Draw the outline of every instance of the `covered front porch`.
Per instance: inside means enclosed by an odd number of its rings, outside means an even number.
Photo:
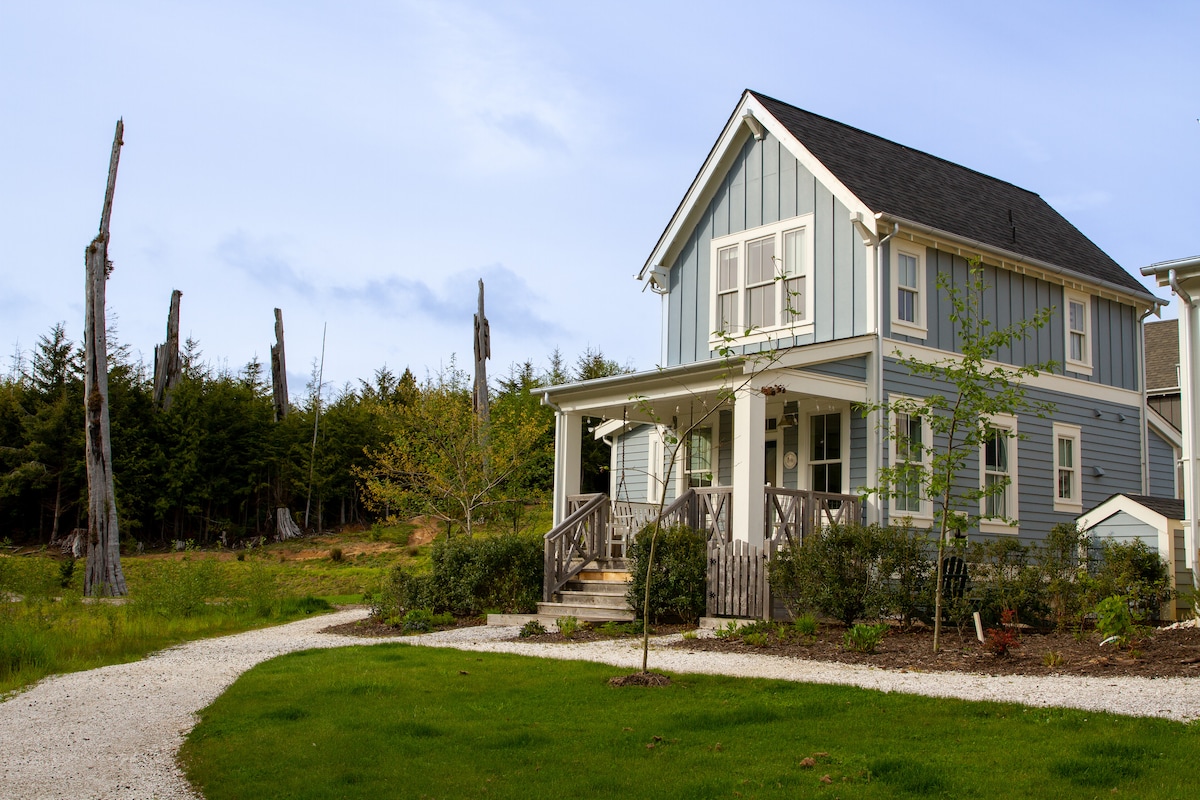
[[[866,506],[860,494],[869,473],[868,423],[856,409],[867,397],[864,358],[827,366],[778,366],[757,372],[747,360],[723,360],[560,387],[548,391],[545,400],[557,410],[553,529],[546,536],[545,601],[573,592],[578,576],[611,578],[621,573],[630,538],[655,518],[667,525],[685,524],[708,533],[710,569],[728,555],[738,553],[727,569],[756,573],[731,576],[738,588],[722,615],[759,616],[769,613],[765,592],[765,562],[774,547],[796,542],[823,525],[863,520]],[[585,436],[609,445],[608,492],[581,493],[581,464]],[[722,595],[710,576],[710,598]],[[761,584],[763,597],[752,596]]]

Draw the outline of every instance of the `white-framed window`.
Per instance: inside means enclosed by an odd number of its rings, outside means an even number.
[[[917,521],[932,520],[932,502],[922,494],[923,477],[930,467],[932,434],[928,417],[913,410],[893,411],[891,416],[889,438],[889,462],[895,469],[895,477],[891,487],[893,494],[890,500],[890,515],[894,518],[909,517]]]
[[[843,457],[848,451],[848,425],[842,410],[829,412],[819,411],[809,415],[807,459],[809,490],[817,492],[845,493],[847,467]]]
[[[696,429],[688,434],[686,451],[685,470],[688,488],[713,486],[713,433],[710,427]]]
[[[891,250],[891,325],[893,333],[923,339],[927,336],[926,308],[925,248],[910,242],[894,241]]]
[[[1082,512],[1081,483],[1081,427],[1062,423],[1053,423],[1054,487],[1054,510],[1078,514]]]
[[[809,214],[717,238],[712,241],[712,274],[710,314],[713,321],[710,343],[715,345],[730,337],[748,343],[777,337],[781,333],[806,333],[811,330],[813,310],[811,291],[812,240],[811,231],[813,215]]]
[[[1064,316],[1065,352],[1068,371],[1090,375],[1092,371],[1091,340],[1091,302],[1087,295],[1067,290],[1063,292],[1065,311]]]
[[[980,473],[980,487],[983,492],[980,503],[980,532],[1017,533],[1015,522],[1018,517],[1018,438],[1016,417],[1008,415],[996,415],[988,423],[988,433],[981,444],[979,453]]]

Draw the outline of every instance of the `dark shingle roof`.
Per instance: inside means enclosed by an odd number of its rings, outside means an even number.
[[[1145,323],[1144,329],[1145,333],[1144,347],[1146,386],[1148,392],[1158,389],[1179,389],[1178,367],[1179,361],[1178,320],[1164,320]]]
[[[1172,520],[1179,520],[1184,519],[1185,512],[1184,501],[1179,499],[1130,494],[1125,493],[1125,496],[1152,511]]]
[[[1146,288],[1043,200],[1040,196],[1008,183],[751,91],[752,95],[869,208],[984,244],[1062,267],[1084,277],[1101,280],[1145,297],[1150,294]]]

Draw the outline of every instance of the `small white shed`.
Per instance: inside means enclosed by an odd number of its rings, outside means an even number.
[[[1107,538],[1122,541],[1141,540],[1161,555],[1172,567],[1172,579],[1177,595],[1186,595],[1174,604],[1173,618],[1177,619],[1191,607],[1192,575],[1187,563],[1185,547],[1184,525],[1185,513],[1183,500],[1132,494],[1116,494],[1075,519],[1079,527],[1097,539]]]

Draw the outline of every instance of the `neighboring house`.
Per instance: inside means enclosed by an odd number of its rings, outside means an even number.
[[[1156,496],[1182,498],[1182,478],[1180,464],[1182,452],[1182,420],[1179,347],[1179,322],[1174,319],[1144,323],[1145,378],[1147,405],[1149,476],[1149,493]]]
[[[1172,584],[1177,593],[1176,599],[1165,613],[1172,619],[1184,617],[1191,606],[1192,575],[1186,561],[1184,504],[1182,500],[1133,494],[1116,494],[1078,518],[1079,527],[1097,539],[1111,539],[1123,542],[1141,540],[1152,550],[1157,552],[1170,564]]]
[[[633,530],[660,498],[671,504],[673,517],[702,525],[718,538],[768,548],[781,536],[835,519],[932,521],[932,503],[915,495],[858,500],[898,455],[875,414],[864,418],[856,404],[930,395],[937,387],[910,375],[896,353],[936,361],[956,351],[947,298],[935,288],[939,273],[963,287],[971,258],[981,260],[987,289],[981,307],[1000,328],[1051,307],[1051,324],[999,351],[998,362],[1015,366],[1054,360],[1054,371],[1025,381],[1029,401],[1054,403],[1058,410],[1047,419],[1032,414],[992,421],[1009,432],[968,461],[964,482],[1012,481],[1008,489],[979,511],[986,517],[972,534],[1034,540],[1117,492],[1146,493],[1148,463],[1142,391],[1142,319],[1162,303],[1037,195],[1005,182],[747,90],[638,275],[662,300],[662,367],[658,370],[550,388],[545,399],[557,409],[554,523],[548,546],[548,597],[590,556],[620,554],[598,530]],[[612,498],[579,497],[579,452],[585,417],[592,434],[612,442]],[[929,430],[916,419],[886,421],[927,442]],[[666,462],[681,432],[688,432],[673,466]]]

